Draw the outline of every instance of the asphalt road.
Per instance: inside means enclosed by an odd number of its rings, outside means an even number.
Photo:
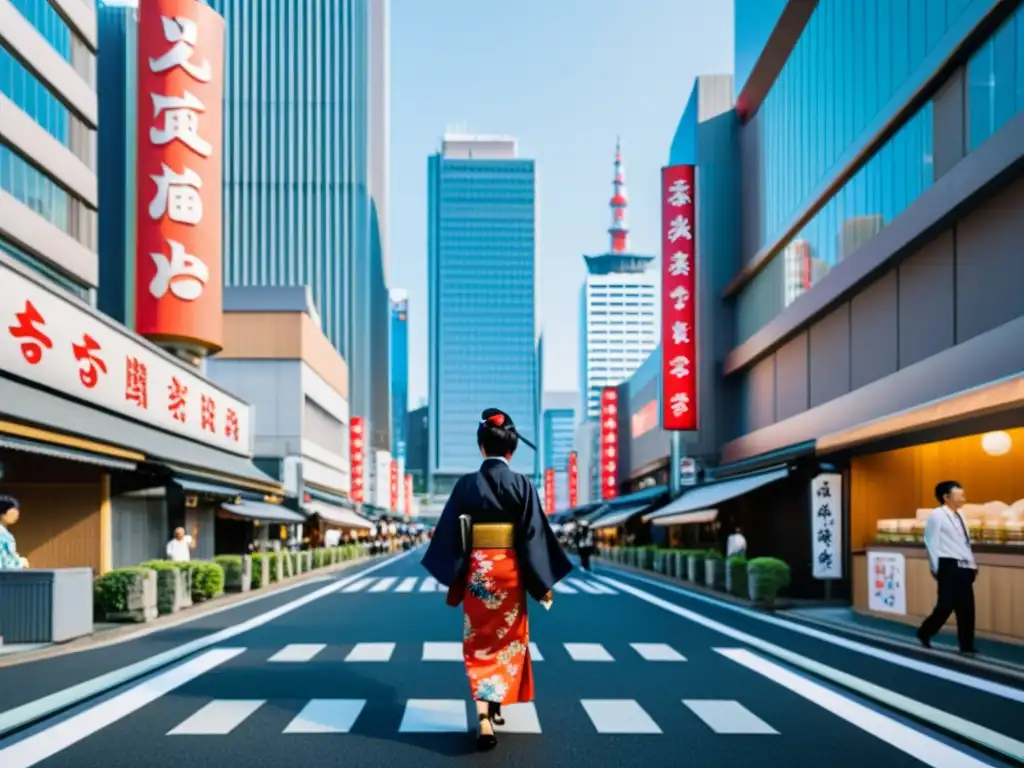
[[[497,766],[699,765],[704,766],[932,766],[947,768],[1013,764],[984,756],[928,727],[835,687],[775,658],[757,643],[769,642],[834,668],[1019,739],[1024,735],[1024,704],[997,692],[990,681],[963,682],[937,667],[908,668],[611,570],[573,575],[550,612],[530,604],[537,698],[535,704],[506,708],[508,724],[494,753],[473,753],[474,721],[461,659],[461,611],[447,607],[412,553],[353,581],[343,573],[343,586],[141,681],[0,744],[2,768],[133,768],[312,765],[387,766],[404,763],[439,767],[466,760]]]

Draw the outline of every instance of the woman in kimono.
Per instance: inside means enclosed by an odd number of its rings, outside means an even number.
[[[511,470],[508,464],[520,440],[511,418],[499,409],[484,410],[477,432],[477,442],[484,460],[478,471],[459,478],[441,515],[422,564],[438,582],[449,588],[448,604],[463,604],[463,645],[465,665],[479,720],[478,749],[491,749],[497,744],[493,725],[502,725],[501,705],[533,701],[534,696],[526,600],[528,594],[548,609],[552,601],[552,587],[573,570],[546,518],[537,491],[528,478]]]

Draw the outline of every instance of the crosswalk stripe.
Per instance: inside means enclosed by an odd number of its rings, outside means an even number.
[[[345,593],[353,593],[361,591],[364,589],[376,580],[373,576],[367,578],[361,579],[349,585],[342,590]]]
[[[557,582],[553,587],[553,591],[560,593],[567,594],[576,594],[577,590],[567,585],[562,582]]]
[[[615,660],[602,645],[598,643],[564,643],[564,647],[574,661],[603,662],[610,662]]]
[[[380,642],[365,642],[356,644],[346,657],[345,662],[389,662],[396,646],[396,643]]]
[[[597,582],[589,581],[588,583],[601,594],[618,594],[617,591],[603,584]]]
[[[418,580],[417,577],[408,577],[403,579],[401,583],[396,588],[394,591],[400,593],[405,593],[412,592]]]
[[[544,658],[540,651],[538,647],[535,642],[530,642],[529,646],[530,650],[530,657],[532,661],[543,661]]]
[[[462,700],[438,699],[410,699],[407,703],[399,729],[403,733],[438,733],[465,732],[467,728],[466,702]]]
[[[422,661],[464,661],[463,647],[461,642],[427,642],[423,643]]]
[[[387,591],[397,581],[397,577],[386,577],[378,580],[378,583],[374,585],[369,591],[372,593],[377,593]]]
[[[683,704],[715,732],[719,734],[771,734],[778,735],[777,731],[738,702],[733,700],[683,700]]]
[[[661,643],[631,643],[631,645],[644,660],[657,662],[664,661],[686,661],[686,658],[680,654],[669,645]]]
[[[428,577],[423,580],[419,592],[428,592],[437,591],[439,586],[436,580],[432,577]]]
[[[584,581],[579,579],[572,578],[567,580],[580,590],[589,594],[600,594],[600,591]]]
[[[636,700],[630,699],[593,699],[580,701],[598,733],[615,734],[662,734],[661,729]]]
[[[305,662],[309,661],[322,651],[327,646],[324,644],[289,644],[269,658],[268,662]]]
[[[204,706],[169,732],[168,735],[227,735],[264,704],[266,700],[213,700]]]
[[[495,726],[496,732],[527,734],[538,734],[542,732],[541,727],[534,703],[530,702],[502,706],[501,712],[506,724],[502,726]]]
[[[347,733],[351,730],[366,704],[366,700],[326,699],[311,699],[285,729],[283,733]]]

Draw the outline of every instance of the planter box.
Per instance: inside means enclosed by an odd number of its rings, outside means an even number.
[[[283,581],[285,574],[284,568],[285,552],[277,552],[274,563],[275,567],[275,580],[279,582]]]
[[[93,630],[93,581],[92,570],[88,568],[70,568],[66,569],[28,569],[0,570],[0,626],[6,643],[58,643],[91,634]]]
[[[735,596],[743,598],[748,597],[748,584],[746,566],[737,566],[731,567],[727,565],[725,571],[725,588],[727,592]]]
[[[688,555],[687,560],[687,580],[698,583],[702,574],[704,557],[700,556]]]
[[[185,583],[185,572],[177,569],[155,571],[157,583],[157,610],[160,615],[166,615],[176,612],[182,608]]]
[[[264,553],[260,560],[260,567],[261,571],[260,584],[261,588],[267,587],[270,583],[271,578],[269,553]]]
[[[157,604],[158,589],[156,572],[147,568],[143,575],[135,578],[129,588],[126,598],[127,606],[126,611],[106,613],[105,618],[111,621],[128,621],[143,622],[155,619],[159,614]]]
[[[722,589],[724,585],[724,560],[717,558],[707,558],[704,562],[704,567],[705,585],[710,588],[715,589]]]

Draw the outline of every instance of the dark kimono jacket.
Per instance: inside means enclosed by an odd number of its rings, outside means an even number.
[[[514,546],[526,591],[538,601],[556,584],[572,571],[572,566],[552,530],[543,510],[538,493],[528,478],[511,470],[501,459],[486,459],[477,472],[463,476],[456,484],[441,515],[422,563],[431,576],[446,587],[465,575],[466,563],[462,552],[459,516],[468,514],[474,523],[512,523],[515,531]]]

